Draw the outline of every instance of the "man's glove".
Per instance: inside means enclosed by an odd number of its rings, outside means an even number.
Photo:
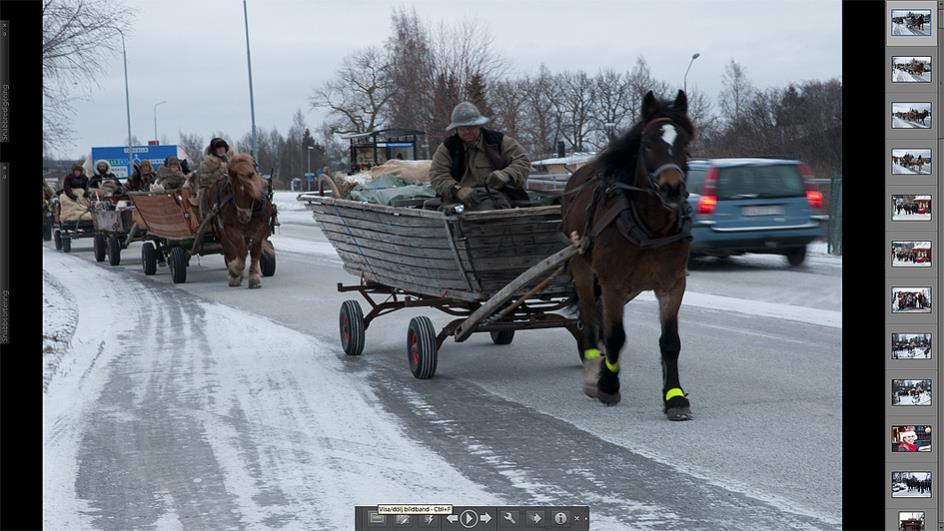
[[[510,184],[511,180],[509,176],[505,172],[501,170],[496,170],[490,173],[486,181],[489,187],[497,190],[502,188],[507,185]]]
[[[472,188],[463,186],[458,189],[455,193],[457,199],[467,207],[471,207],[477,203],[478,199],[477,194]]]

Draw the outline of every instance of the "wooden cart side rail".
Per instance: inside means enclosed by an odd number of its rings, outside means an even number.
[[[138,193],[129,193],[129,197],[134,205],[137,212],[144,221],[150,235],[171,240],[179,240],[192,239],[194,235],[193,227],[190,219],[185,215],[184,208],[178,203],[178,199],[171,193],[165,192],[155,193],[136,192]]]
[[[298,200],[307,202],[312,206],[316,204],[335,206],[341,208],[382,213],[392,215],[421,218],[438,219],[462,219],[472,221],[483,221],[497,219],[511,219],[542,215],[555,215],[560,216],[560,206],[546,206],[471,212],[467,212],[457,216],[446,216],[442,211],[402,207],[395,207],[320,196],[314,193],[302,194],[298,195]]]

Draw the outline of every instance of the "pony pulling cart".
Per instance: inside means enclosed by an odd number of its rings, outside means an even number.
[[[307,202],[349,272],[361,278],[359,285],[338,285],[338,291],[359,291],[373,308],[365,318],[357,301],[344,301],[339,315],[342,349],[351,356],[362,353],[365,331],[373,318],[407,307],[433,307],[457,317],[437,334],[427,316],[412,318],[406,340],[410,368],[416,378],[430,378],[435,373],[439,348],[449,335],[461,342],[475,332],[491,332],[494,343],[509,344],[516,329],[564,327],[575,337],[584,370],[583,393],[610,406],[620,402],[619,358],[626,341],[623,319],[625,305],[644,291],[655,291],[662,331],[659,342],[662,359],[662,410],[670,421],[692,419],[689,401],[679,382],[678,359],[681,347],[678,331],[678,313],[685,290],[692,220],[685,184],[689,144],[695,137],[695,128],[687,114],[687,96],[680,90],[674,101],[660,101],[650,92],[642,99],[640,121],[608,146],[598,157],[572,175],[563,193],[561,206],[471,212],[451,216],[444,212],[366,204],[302,193],[298,199]],[[580,313],[576,319],[555,313],[576,300]],[[387,296],[377,303],[371,295]]]
[[[230,278],[229,286],[239,286],[242,280],[247,252],[251,254],[249,288],[261,287],[260,277],[274,276],[276,264],[274,248],[268,239],[277,224],[275,211],[270,195],[266,195],[261,177],[256,173],[249,155],[236,155],[230,163],[229,176],[220,179],[209,188],[212,208],[202,222],[198,222],[196,211],[190,203],[190,188],[183,188],[175,192],[145,193],[128,194],[146,226],[149,238],[142,248],[142,267],[146,275],[155,275],[159,253],[166,258],[174,283],[185,283],[190,257],[223,253]]]

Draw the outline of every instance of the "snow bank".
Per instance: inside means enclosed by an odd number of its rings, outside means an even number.
[[[78,320],[78,313],[74,296],[70,290],[57,281],[55,277],[43,271],[43,390],[46,391],[60,364],[70,347],[70,343]]]

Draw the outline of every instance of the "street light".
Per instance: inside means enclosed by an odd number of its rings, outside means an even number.
[[[687,76],[690,69],[695,59],[699,58],[701,53],[694,53],[691,58],[691,60],[685,73],[683,80],[683,91],[687,92]]]
[[[156,142],[158,140],[157,117],[156,110],[159,105],[167,103],[167,102],[162,100],[154,105],[154,138]]]
[[[311,184],[313,179],[311,177],[311,161],[310,159],[313,148],[312,145],[307,146],[308,162],[307,166],[308,168],[306,175],[306,180],[308,184],[309,191],[311,191]]]
[[[116,26],[111,26],[118,31],[121,36],[123,56],[126,99],[127,134],[128,158],[128,176],[130,176],[133,170],[132,137],[131,132],[130,109],[130,102],[128,78],[127,61],[125,41],[124,33],[122,29]]]
[[[249,79],[250,104],[251,110],[252,134],[252,156],[254,160],[257,160],[256,145],[257,147],[256,136],[256,130],[254,110],[253,85],[252,80],[251,61],[249,41],[248,18],[248,14],[246,0],[243,0],[245,29],[247,54],[247,63]]]

